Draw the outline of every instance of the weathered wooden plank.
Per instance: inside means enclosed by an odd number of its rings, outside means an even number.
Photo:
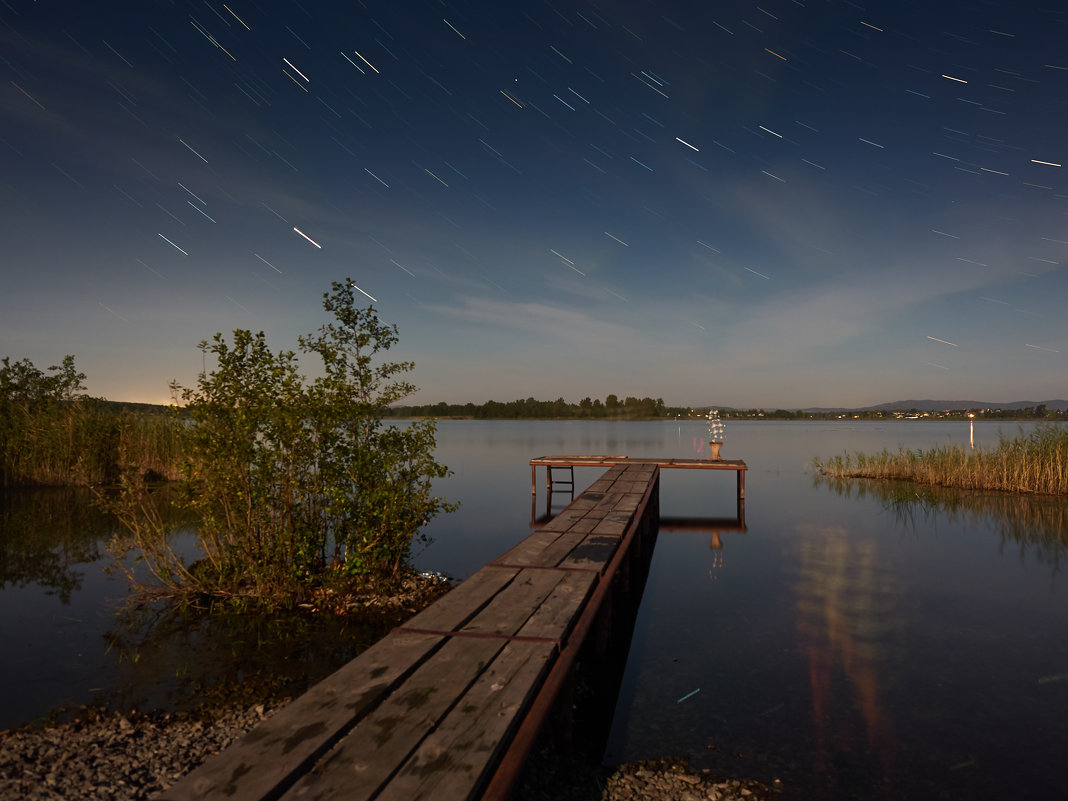
[[[610,515],[601,520],[593,530],[593,534],[614,535],[621,535],[625,533],[630,517]]]
[[[613,509],[613,511],[633,514],[637,510],[640,505],[643,495],[636,493],[628,493],[620,497]]]
[[[566,643],[568,636],[589,596],[599,579],[598,573],[590,571],[564,573],[560,581],[549,596],[542,602],[519,631],[518,636],[545,638],[558,640],[562,646]]]
[[[451,631],[456,630],[469,620],[518,575],[518,569],[486,565],[433,604],[413,617],[405,624],[406,628],[436,631]]]
[[[523,569],[515,580],[494,597],[490,604],[462,628],[463,632],[506,636],[516,634],[531,616],[536,608],[550,595],[566,574],[562,571],[531,569]]]
[[[622,539],[622,535],[614,535],[594,534],[584,538],[582,542],[560,563],[560,567],[578,570],[586,570],[595,569],[602,573],[614,555]]]
[[[531,701],[556,651],[548,643],[510,642],[441,725],[427,737],[379,797],[379,801],[414,801],[418,799],[468,799],[486,780],[505,748],[509,733],[515,729],[521,716]]]
[[[587,534],[593,531],[603,518],[604,513],[599,513],[595,511],[591,511],[587,516],[577,521],[570,527],[569,531],[581,534]]]
[[[598,500],[594,508],[597,512],[602,512],[613,509],[623,494],[616,488],[619,482],[615,483],[612,490],[603,494],[600,500]]]
[[[549,532],[553,539],[531,535],[493,562],[511,566],[528,566],[555,567],[583,538],[583,533],[572,531],[561,533]]]
[[[357,801],[374,798],[396,770],[445,717],[505,646],[505,640],[457,638],[448,642],[377,709],[357,726],[282,798],[286,801],[325,801],[330,798]]]
[[[444,640],[440,637],[395,632],[380,641],[272,716],[224,751],[212,757],[158,797],[162,801],[195,801],[208,797],[247,801],[274,797],[303,773],[365,714],[420,663]]]
[[[562,536],[563,532],[556,531],[540,528],[515,544],[500,556],[487,564],[495,566],[515,564],[515,559],[523,559],[521,555],[538,551],[550,545]]]
[[[542,531],[557,532],[561,532],[566,531],[570,528],[571,524],[585,516],[586,510],[567,508],[542,527]]]
[[[622,493],[643,495],[648,487],[651,477],[644,479],[630,480],[629,474],[627,479],[623,479],[616,481],[613,487],[613,493]]]

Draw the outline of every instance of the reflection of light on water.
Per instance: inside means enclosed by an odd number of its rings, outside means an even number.
[[[724,546],[720,532],[713,530],[711,534],[709,546],[713,553],[713,558],[712,565],[709,571],[709,575],[712,580],[718,579],[719,572],[724,566]]]
[[[889,655],[889,638],[900,626],[892,573],[881,565],[875,541],[853,539],[840,527],[804,531],[799,548],[797,592],[798,632],[809,666],[815,746],[815,770],[821,772],[833,769],[845,754],[861,755],[877,750],[885,776],[895,747],[893,731],[879,699],[879,668]],[[856,730],[862,723],[863,737]]]

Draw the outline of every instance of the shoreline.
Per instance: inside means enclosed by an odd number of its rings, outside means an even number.
[[[36,801],[145,801],[154,797],[282,708],[289,699],[219,710],[213,721],[201,713],[169,714],[105,713],[88,709],[86,717],[36,728],[27,727],[0,731],[0,797]],[[645,760],[608,768],[586,760],[567,759],[550,750],[531,755],[512,794],[514,801],[711,801],[762,801],[778,797],[781,788],[748,779],[717,777],[705,770],[694,770],[678,759]]]

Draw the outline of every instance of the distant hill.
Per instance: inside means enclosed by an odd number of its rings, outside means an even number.
[[[914,410],[923,411],[936,411],[974,409],[1019,410],[1044,405],[1048,410],[1063,411],[1068,409],[1068,400],[1061,399],[1037,401],[991,402],[968,400],[939,400],[926,399],[922,400],[902,400],[859,408],[812,408],[800,410],[806,412],[817,413],[883,411],[894,412]]]

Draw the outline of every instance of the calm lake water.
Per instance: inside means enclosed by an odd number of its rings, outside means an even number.
[[[723,456],[747,461],[745,529],[662,531],[657,541],[607,749],[607,763],[678,754],[722,774],[779,780],[794,798],[1048,798],[1065,796],[1062,756],[1068,751],[1068,608],[1060,565],[1068,556],[1068,505],[1064,501],[992,495],[937,495],[878,485],[826,483],[812,474],[810,460],[842,453],[968,443],[968,424],[929,422],[728,422]],[[302,633],[296,645],[278,646],[270,628],[220,632],[174,625],[129,648],[130,637],[116,632],[115,609],[126,593],[122,580],[105,575],[101,543],[112,523],[88,508],[84,494],[53,492],[4,495],[0,556],[0,727],[31,721],[56,706],[105,698],[113,705],[170,706],[213,685],[265,668],[313,679],[348,656],[375,633],[326,627]],[[441,421],[437,456],[455,472],[439,486],[462,509],[430,523],[433,544],[417,555],[417,566],[464,578],[528,533],[532,516],[545,513],[544,473],[539,470],[537,508],[532,510],[529,459],[541,455],[594,453],[639,456],[699,456],[706,427],[698,421],[641,423],[581,422]],[[661,516],[729,518],[735,515],[735,473],[664,470],[661,475]],[[994,446],[1000,434],[1016,436],[1018,423],[976,423],[975,444]],[[577,492],[597,478],[601,470],[576,468]],[[556,511],[568,497],[555,496]]]

